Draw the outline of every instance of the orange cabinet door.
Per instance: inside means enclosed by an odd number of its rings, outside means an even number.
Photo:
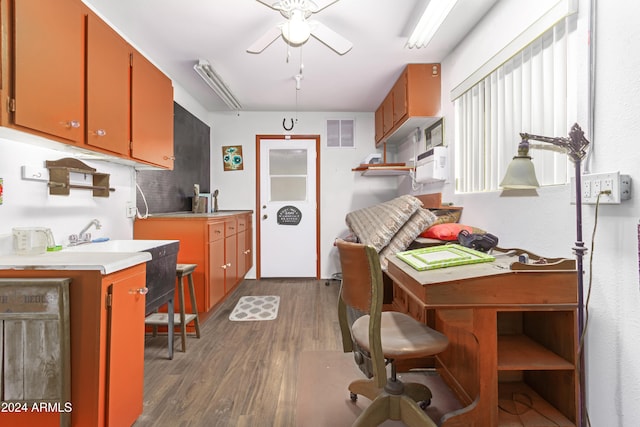
[[[132,109],[132,157],[150,163],[173,170],[174,154],[173,127],[173,88],[171,80],[139,53],[134,51],[132,65],[132,97],[131,101]]]
[[[385,135],[392,129],[394,124],[393,119],[393,94],[394,93],[390,92],[385,99],[383,103],[383,132]]]
[[[384,106],[382,103],[375,112],[375,117],[374,115],[375,123],[375,142],[377,143],[381,141],[384,135],[383,124],[384,117],[384,112],[383,110]]]
[[[63,139],[68,143],[81,144],[84,139],[84,66],[83,17],[79,2],[68,0],[49,1],[33,0],[22,0],[11,2],[14,6],[14,89],[13,96],[15,103],[12,124],[24,127],[55,137]]]
[[[108,310],[107,349],[108,353],[106,407],[106,426],[131,426],[143,411],[144,357],[144,325],[145,297],[144,293],[145,279],[145,272],[124,278],[111,284],[108,291],[111,299],[111,304]]]
[[[210,271],[208,280],[209,292],[207,306],[205,311],[208,311],[221,301],[225,296],[225,266],[224,239],[219,239],[209,243],[209,267]]]
[[[89,11],[87,21],[87,137],[86,141],[88,145],[119,154],[129,156],[129,118],[130,92],[129,88],[130,56],[128,44],[112,29],[94,14]]]
[[[407,97],[407,71],[405,70],[395,84],[392,90],[393,96],[393,121],[394,125],[398,123],[408,112]]]

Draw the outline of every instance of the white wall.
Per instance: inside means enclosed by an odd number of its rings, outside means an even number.
[[[636,426],[640,417],[640,364],[636,361],[640,350],[640,295],[638,264],[638,231],[640,192],[635,184],[632,188],[632,199],[621,204],[600,206],[597,222],[597,230],[593,246],[591,240],[596,217],[595,205],[583,206],[583,239],[589,250],[585,259],[585,288],[592,281],[591,297],[588,303],[589,318],[586,341],[587,387],[587,406],[592,426]],[[592,173],[619,171],[639,181],[638,168],[639,154],[637,140],[640,133],[640,105],[638,101],[640,89],[640,57],[634,54],[640,46],[640,4],[627,1],[623,10],[618,2],[600,1],[597,10],[597,29],[594,38],[597,49],[594,135],[585,135],[592,141],[593,157],[588,166]],[[454,193],[453,179],[450,183],[424,186],[420,192],[444,191],[444,200],[464,207],[462,222],[483,228],[498,236],[502,247],[521,247],[542,255],[572,257],[576,226],[575,206],[570,204],[570,188],[566,186],[539,189],[537,197],[503,197],[497,192],[463,195]],[[523,0],[500,1],[466,41],[442,62],[443,82],[442,96],[445,121],[445,138],[449,146],[451,164],[453,164],[454,120],[450,91],[479,66],[499,49],[513,34],[513,23],[522,23],[531,16],[527,8],[536,3]],[[578,27],[585,49],[588,41],[587,22],[589,2],[581,0]],[[579,122],[585,130],[588,120],[588,89],[583,83],[578,111]],[[403,145],[400,158],[410,158],[411,150]],[[588,260],[593,254],[593,270]],[[514,153],[517,138],[514,134]],[[402,188],[409,189],[405,181]]]
[[[212,175],[211,190],[219,189],[219,209],[256,209],[256,164],[255,139],[258,134],[287,135],[282,124],[285,118],[289,128],[291,118],[298,119],[291,134],[320,135],[321,147],[320,158],[321,216],[321,277],[326,278],[339,271],[337,252],[333,246],[334,239],[347,233],[344,217],[350,211],[391,199],[397,195],[397,177],[365,177],[351,171],[369,154],[376,152],[374,140],[374,113],[316,113],[302,112],[298,113],[284,112],[243,112],[239,113],[212,113],[212,162],[211,167]],[[355,148],[348,149],[326,148],[326,119],[355,119]],[[221,146],[243,145],[244,171],[223,171],[222,165]],[[255,278],[255,267],[246,277]],[[254,215],[254,225],[257,220]]]
[[[102,228],[89,230],[93,237],[108,237],[114,239],[132,239],[132,219],[126,217],[125,210],[126,202],[135,201],[132,184],[134,176],[132,168],[101,161],[84,161],[101,173],[110,173],[110,186],[116,189],[107,197],[93,197],[91,190],[71,189],[69,196],[49,196],[47,182],[27,180],[21,179],[21,166],[44,168],[44,160],[56,160],[70,156],[68,152],[49,149],[5,139],[0,139],[0,178],[4,179],[4,201],[0,208],[0,253],[11,251],[11,228],[17,226],[36,226],[51,227],[57,244],[66,244],[69,234],[76,234],[95,217],[102,223]],[[71,182],[81,182],[83,176],[73,173]]]

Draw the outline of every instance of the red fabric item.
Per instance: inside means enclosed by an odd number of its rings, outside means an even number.
[[[462,230],[466,230],[472,233],[473,229],[472,227],[456,223],[445,223],[441,224],[437,224],[430,227],[423,231],[420,235],[420,237],[431,238],[441,240],[449,241],[453,241],[457,240],[458,233]]]

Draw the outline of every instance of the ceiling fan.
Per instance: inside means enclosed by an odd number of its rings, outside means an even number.
[[[280,0],[272,3],[267,0],[256,0],[279,12],[288,20],[267,31],[246,50],[251,53],[260,53],[281,36],[290,46],[299,46],[303,44],[312,36],[342,56],[352,48],[352,43],[320,22],[307,19],[312,15],[326,8],[339,0]]]

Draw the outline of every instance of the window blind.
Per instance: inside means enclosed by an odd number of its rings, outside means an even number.
[[[454,103],[456,128],[455,137],[456,157],[455,168],[457,192],[496,191],[510,161],[516,153],[520,132],[542,135],[559,136],[565,135],[575,119],[576,87],[570,81],[575,72],[569,27],[569,18],[562,20],[455,99]],[[570,167],[565,154],[547,150],[530,150],[540,185],[564,184],[569,180]]]

